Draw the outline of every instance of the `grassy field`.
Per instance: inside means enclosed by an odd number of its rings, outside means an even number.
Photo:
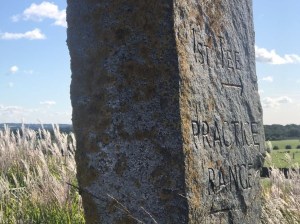
[[[273,166],[279,168],[287,168],[296,166],[296,164],[300,164],[300,149],[296,149],[299,144],[300,146],[300,141],[297,139],[289,139],[291,140],[271,141],[271,143],[266,143],[267,147],[271,148],[270,153],[272,163],[269,159],[266,159],[264,166],[268,167]],[[286,145],[291,145],[292,149],[285,149]],[[279,150],[274,150],[273,148],[274,146],[278,146]]]
[[[269,162],[267,159],[264,166],[271,167],[269,166],[274,166],[278,168],[288,168],[294,166],[295,166],[296,163],[300,164],[300,149],[284,150],[280,149],[282,150],[272,150],[270,154],[270,155],[272,158],[272,162]],[[288,158],[289,157],[291,158]]]
[[[278,146],[280,150],[281,149],[285,149],[286,145],[291,145],[292,147],[292,149],[296,149],[297,146],[300,145],[300,139],[292,139],[288,140],[283,140],[275,141],[271,141],[272,143],[273,148],[274,146]]]

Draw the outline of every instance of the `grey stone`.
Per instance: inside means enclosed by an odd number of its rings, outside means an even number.
[[[254,34],[251,0],[179,0],[153,1],[113,0],[89,1],[68,0],[67,16],[68,26],[68,44],[70,52],[72,73],[71,98],[73,109],[73,124],[78,146],[76,157],[79,186],[81,190],[87,223],[161,223],[165,224],[194,223],[259,223],[261,210],[259,172],[263,162],[264,148],[264,136],[261,105],[259,99],[255,69]]]

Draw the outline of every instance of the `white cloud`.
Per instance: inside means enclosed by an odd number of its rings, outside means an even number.
[[[265,81],[269,82],[273,82],[273,77],[271,76],[266,76],[268,77],[263,77],[262,80]]]
[[[0,34],[0,38],[4,40],[16,40],[21,39],[38,40],[45,39],[46,37],[40,30],[36,28],[37,29],[31,30],[33,31],[28,31],[24,33],[11,33],[7,32]]]
[[[261,96],[264,92],[264,90],[260,89],[262,90],[258,90],[258,92]]]
[[[32,3],[29,8],[25,9],[21,15],[16,15],[12,17],[12,20],[16,22],[20,20],[21,19],[25,20],[42,21],[45,19],[50,19],[54,20],[54,25],[65,27],[67,27],[66,16],[66,11],[65,9],[61,10],[58,8],[58,6],[53,3],[45,1],[39,4]]]
[[[69,112],[55,112],[51,111],[52,109],[48,107],[32,108],[26,108],[19,106],[8,105],[4,105],[0,104],[0,119],[2,123],[21,122],[33,123],[37,123],[37,119],[43,121],[43,123],[57,123],[55,124],[64,123],[71,123],[71,113]]]
[[[292,99],[286,96],[281,97],[277,98],[278,103],[282,104],[287,103],[291,103],[294,101]]]
[[[293,101],[292,99],[286,96],[284,96],[276,98],[266,97],[262,99],[262,104],[264,108],[276,108],[280,106],[282,104],[292,103]]]
[[[19,68],[15,65],[10,68],[10,73],[13,74],[17,72],[18,72]]]
[[[41,105],[45,105],[49,107],[54,105],[57,103],[54,101],[44,101],[40,102]]]
[[[0,115],[7,114],[12,114],[10,115],[16,114],[20,114],[24,112],[24,109],[22,107],[14,106],[6,106],[0,105]]]
[[[286,54],[283,56],[278,55],[274,49],[270,51],[264,48],[260,48],[257,46],[255,46],[256,58],[257,61],[260,62],[272,64],[293,64],[300,63],[300,55],[294,54]]]

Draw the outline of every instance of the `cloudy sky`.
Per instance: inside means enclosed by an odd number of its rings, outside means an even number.
[[[66,44],[66,25],[65,14],[66,2],[59,0],[48,1],[16,0],[5,1],[0,8],[0,123],[15,122],[36,123],[40,122],[47,123],[71,123],[71,110],[69,91],[70,79],[69,56]],[[253,0],[254,6],[254,16],[256,39],[256,49],[257,71],[261,99],[264,110],[264,124],[284,124],[293,123],[300,124],[300,29],[300,0]]]
[[[272,124],[276,123],[283,124],[293,123],[300,124],[300,35],[300,13],[299,15],[300,4],[300,0],[289,0],[285,1],[279,0],[254,0],[254,16],[256,39],[256,66],[262,105],[264,110],[264,124]]]

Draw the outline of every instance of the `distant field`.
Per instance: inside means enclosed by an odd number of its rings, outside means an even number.
[[[297,163],[300,165],[300,149],[296,149],[299,144],[300,146],[300,140],[298,139],[292,139],[288,140],[272,141],[272,148],[277,145],[279,148],[279,150],[271,150],[271,162],[269,162],[266,158],[266,161],[264,165],[268,167],[273,165],[274,166],[278,168],[287,168]],[[286,148],[285,150],[286,145],[291,145],[292,149],[287,150]]]
[[[290,150],[272,150],[270,154],[272,159],[271,160],[271,164],[267,159],[264,166],[266,166],[268,167],[273,165],[278,168],[287,168],[292,166],[296,164],[297,162],[300,166],[300,149],[294,149]]]
[[[281,149],[285,149],[286,144],[287,145],[291,145],[292,147],[292,149],[296,149],[297,146],[300,145],[300,139],[292,139],[288,140],[283,140],[275,141],[271,141],[272,143],[273,148],[274,146],[278,146],[280,150]]]

